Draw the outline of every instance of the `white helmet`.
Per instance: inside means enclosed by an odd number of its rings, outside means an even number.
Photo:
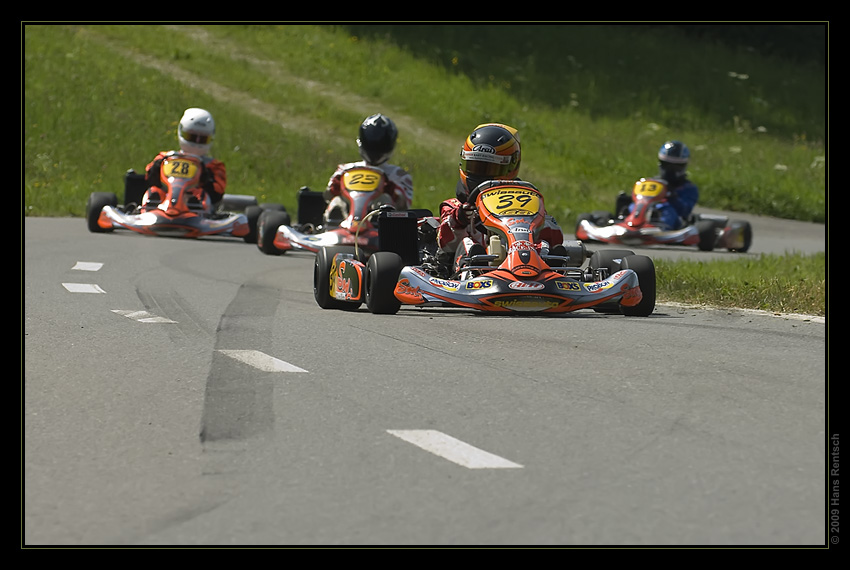
[[[186,153],[201,156],[208,154],[211,148],[215,132],[215,123],[213,117],[208,111],[198,108],[190,108],[185,111],[178,125],[178,137],[181,150]]]

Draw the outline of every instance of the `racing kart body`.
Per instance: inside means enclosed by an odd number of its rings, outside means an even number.
[[[391,209],[392,200],[384,191],[386,180],[385,174],[380,169],[368,166],[356,166],[344,171],[340,181],[340,196],[326,206],[323,193],[310,191],[308,187],[302,187],[298,195],[298,225],[293,225],[288,212],[266,211],[259,216],[257,246],[264,253],[271,255],[282,255],[289,251],[304,251],[315,253],[322,247],[341,246],[352,246],[368,254],[379,249],[378,214],[381,210],[387,211]],[[413,210],[424,224],[424,218],[431,217],[431,212],[426,210]],[[399,214],[400,217],[407,218],[409,214]]]
[[[581,240],[556,245],[557,256],[550,254],[548,244],[534,240],[544,223],[543,199],[538,189],[524,181],[490,181],[482,184],[470,193],[469,203],[476,205],[479,218],[489,234],[489,252],[477,253],[472,249],[448,278],[437,277],[422,260],[425,248],[418,244],[419,260],[412,263],[397,252],[380,250],[364,261],[352,251],[338,248],[322,248],[317,252],[314,270],[314,295],[321,308],[357,309],[364,301],[372,313],[395,314],[403,305],[465,308],[488,313],[565,313],[587,308],[602,312],[621,312],[626,315],[647,316],[654,310],[656,290],[655,269],[651,259],[626,250],[588,252]]]
[[[633,207],[630,212],[627,208],[618,209],[614,217],[610,212],[598,211],[588,214],[582,214],[578,217],[575,231],[576,239],[631,246],[678,245],[689,246],[696,245],[701,251],[710,251],[716,248],[724,248],[730,251],[746,252],[752,243],[752,230],[748,221],[730,220],[726,217],[695,213],[684,227],[672,230],[657,222],[654,215],[657,205],[667,200],[669,191],[666,181],[656,178],[642,178],[635,183],[632,192]]]
[[[163,158],[160,176],[164,197],[162,201],[152,200],[140,205],[144,193],[147,189],[144,175],[130,169],[125,175],[125,199],[123,205],[119,205],[116,194],[108,192],[92,192],[86,204],[86,218],[89,231],[97,233],[108,233],[120,228],[147,235],[168,236],[192,238],[215,235],[241,237],[248,243],[256,240],[256,222],[262,210],[253,196],[225,194],[217,209],[213,209],[209,198],[202,190],[199,183],[202,170],[200,159],[192,155],[178,153]],[[228,209],[245,211],[243,213],[232,212]]]

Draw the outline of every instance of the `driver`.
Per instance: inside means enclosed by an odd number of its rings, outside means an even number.
[[[668,195],[667,200],[656,205],[656,209],[652,219],[672,230],[680,229],[687,224],[693,209],[697,203],[699,196],[698,187],[686,177],[690,154],[688,147],[682,141],[672,140],[664,143],[660,148],[658,153],[659,169],[658,177],[666,181],[668,188]],[[631,212],[634,206],[631,202],[631,194],[622,193],[619,199],[630,205],[627,212]]]
[[[181,153],[195,156],[201,158],[202,168],[200,183],[204,192],[209,198],[214,210],[224,195],[227,182],[225,164],[209,155],[215,132],[215,121],[208,111],[198,108],[188,108],[184,113],[178,124],[178,136],[180,151],[161,151],[146,168],[146,182],[149,187],[142,200],[142,206],[150,205],[154,206],[165,198],[160,177],[161,163],[165,157]],[[202,201],[203,196],[197,198]]]
[[[462,255],[466,256],[486,253],[487,234],[484,228],[477,223],[475,205],[467,203],[468,194],[479,185],[489,180],[518,180],[521,161],[521,147],[517,129],[501,123],[485,123],[476,127],[466,139],[460,151],[459,178],[456,188],[456,197],[445,200],[440,204],[440,224],[437,235],[437,270],[442,275],[451,274],[450,268],[458,257],[458,250],[462,249]],[[562,246],[564,239],[561,229],[551,216],[546,215],[544,228],[540,230],[540,238],[553,246]]]
[[[340,164],[329,180],[324,195],[329,202],[324,215],[324,224],[337,223],[346,217],[348,206],[340,195],[340,184],[343,173],[353,167],[364,166],[376,167],[384,172],[387,182],[385,186],[386,203],[394,206],[396,210],[406,210],[410,208],[413,198],[413,185],[411,175],[403,168],[387,162],[394,151],[398,133],[395,123],[385,115],[378,113],[368,117],[360,124],[357,142],[362,161]]]

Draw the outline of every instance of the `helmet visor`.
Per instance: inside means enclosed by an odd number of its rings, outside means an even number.
[[[480,177],[487,179],[496,179],[504,177],[511,173],[515,168],[513,156],[507,156],[499,155],[477,151],[469,151],[463,150],[461,154],[460,168],[469,176]]]
[[[181,134],[182,138],[191,143],[204,145],[212,143],[213,136],[206,134],[199,134],[187,132],[182,132]]]

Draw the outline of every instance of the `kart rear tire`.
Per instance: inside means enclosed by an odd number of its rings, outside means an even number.
[[[103,228],[99,226],[98,221],[101,212],[105,206],[117,207],[118,201],[116,193],[102,192],[93,192],[90,195],[86,205],[86,216],[87,226],[90,232],[97,233],[105,233],[112,232],[114,228]]]
[[[286,207],[281,204],[277,203],[263,203],[258,205],[262,210],[279,211],[286,212]],[[291,224],[286,224],[289,225]]]
[[[597,250],[591,256],[589,263],[589,268],[594,271],[600,268],[607,268],[607,277],[613,274],[621,269],[622,260],[629,256],[633,256],[634,252],[630,250],[618,249],[607,249],[605,250]],[[618,302],[611,302],[594,306],[593,311],[600,313],[620,313],[620,306]]]
[[[622,259],[621,269],[632,269],[637,275],[642,295],[642,299],[637,305],[631,306],[626,306],[620,305],[621,312],[627,316],[649,316],[654,310],[656,302],[657,285],[656,274],[654,264],[650,257],[642,255],[631,255]]]
[[[696,222],[696,226],[699,237],[698,247],[700,251],[713,251],[715,248],[717,240],[717,233],[715,223],[710,220],[700,220]]]
[[[404,265],[402,258],[398,254],[393,252],[380,251],[372,254],[367,262],[365,295],[367,307],[374,314],[395,314],[399,311],[401,304],[394,294],[400,273]]]
[[[331,295],[330,284],[330,273],[334,258],[337,253],[355,253],[354,247],[350,246],[336,246],[334,247],[322,247],[316,254],[314,263],[313,284],[314,297],[318,305],[324,309],[336,309],[353,311],[359,309],[362,303],[358,302],[341,301],[335,298]]]
[[[625,257],[634,255],[634,251],[622,249],[606,249],[595,251],[591,256],[589,263],[589,268],[593,270],[601,268],[608,268],[608,276],[620,270],[622,261]]]
[[[273,243],[279,227],[285,225],[291,225],[291,219],[288,213],[284,211],[268,210],[264,210],[260,215],[257,222],[257,247],[264,253],[268,255],[283,255],[287,251],[277,248]]]
[[[752,229],[751,225],[748,221],[739,220],[731,222],[731,226],[738,226],[743,238],[743,245],[740,247],[732,247],[726,249],[731,252],[737,252],[744,253],[748,251],[752,243]]]

